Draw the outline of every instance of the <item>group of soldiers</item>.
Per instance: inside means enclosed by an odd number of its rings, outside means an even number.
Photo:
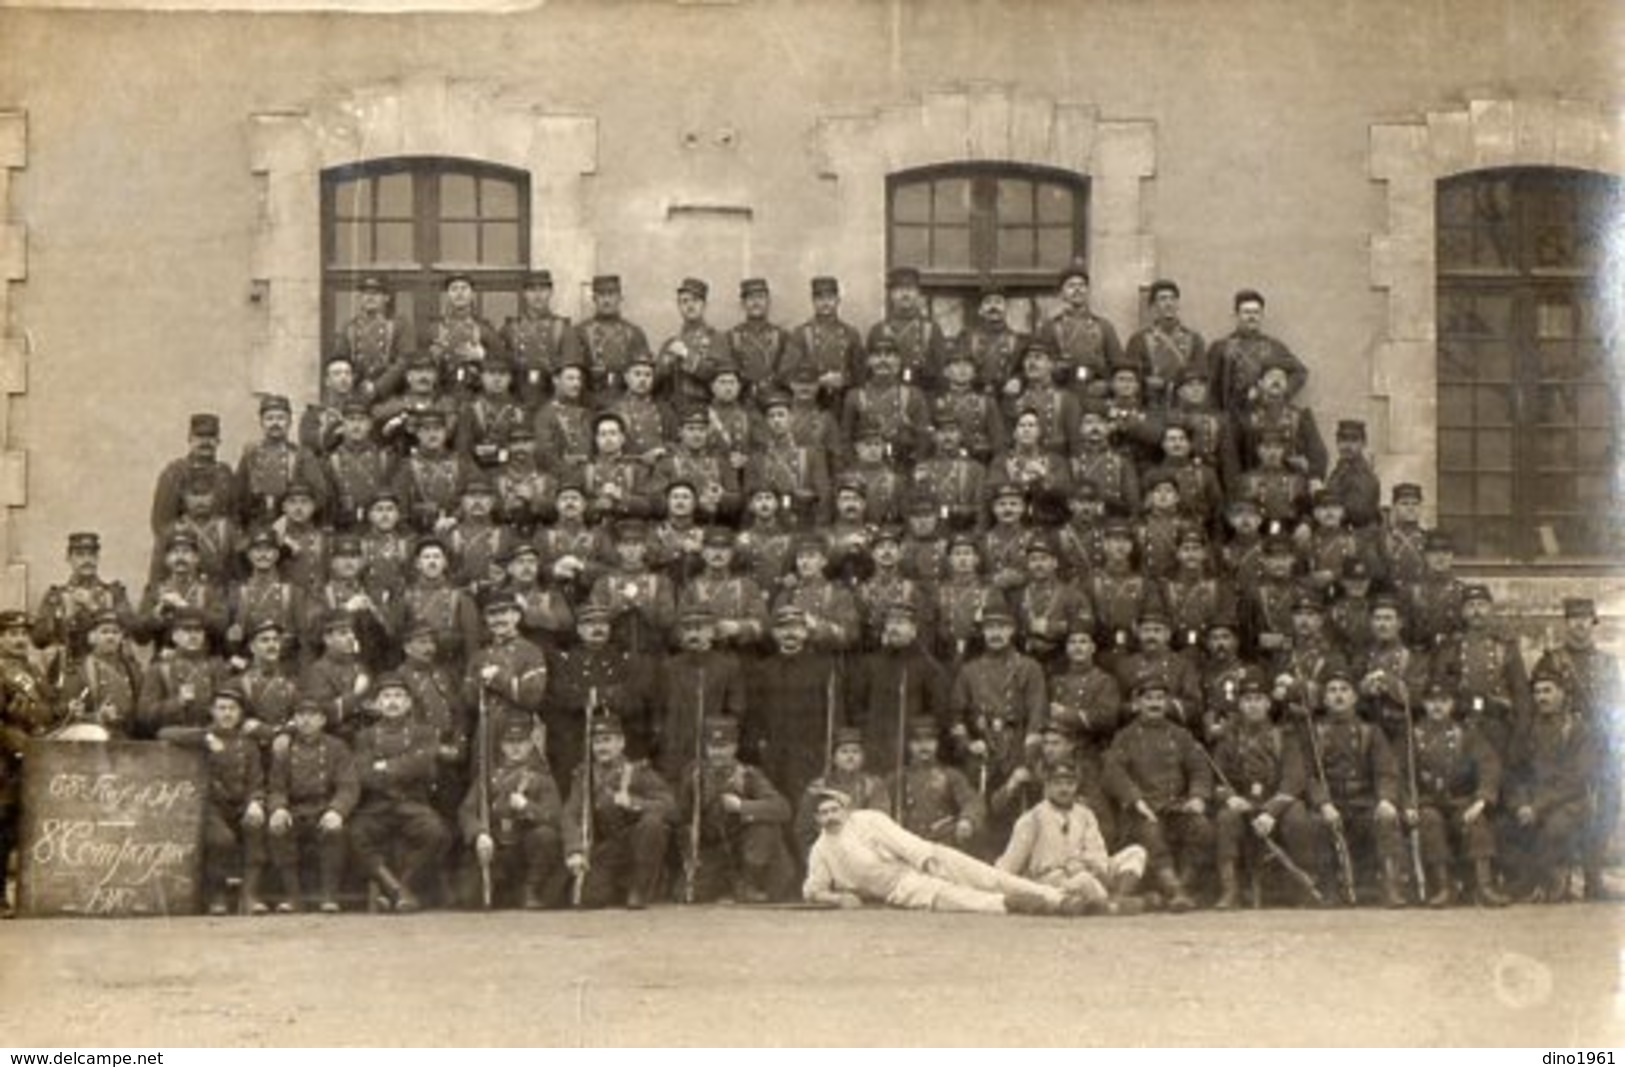
[[[1300,393],[1309,369],[1264,327],[1264,296],[1237,292],[1234,330],[1210,345],[1181,321],[1176,283],[1151,285],[1148,324],[1127,340],[1089,306],[1089,273],[1076,265],[1057,279],[1055,312],[1029,335],[1008,325],[1006,293],[984,286],[975,323],[950,340],[931,318],[917,271],[887,275],[887,316],[865,333],[840,319],[838,281],[812,279],[812,317],[792,329],[775,324],[766,281],[741,283],[742,322],[726,330],[708,324],[708,285],[688,278],[676,290],[680,326],[657,350],[620,312],[620,280],[593,280],[593,316],[577,324],[553,312],[547,271],[526,278],[519,314],[497,327],[480,317],[475,278],[446,278],[442,314],[414,331],[393,316],[386,286],[370,280],[326,359],[321,397],[299,415],[286,397],[261,397],[259,433],[234,468],[221,461],[218,417],[193,415],[187,452],[163,468],[154,493],[152,566],[139,599],[100,573],[98,534],[69,535],[68,575],[31,614],[0,613],[0,846],[10,851],[24,753],[32,738],[93,735],[197,746],[210,768],[204,866],[209,910],[336,910],[352,883],[390,910],[484,902],[536,908],[725,899],[1067,913],[1316,902],[1477,903],[1598,895],[1618,802],[1619,668],[1596,644],[1593,602],[1565,600],[1563,632],[1528,674],[1517,642],[1497,629],[1489,588],[1456,577],[1450,538],[1421,524],[1422,489],[1395,484],[1385,508],[1359,421],[1339,421],[1331,453]]]

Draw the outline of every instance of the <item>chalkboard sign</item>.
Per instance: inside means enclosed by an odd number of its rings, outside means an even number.
[[[206,784],[203,753],[154,742],[87,742],[41,741],[29,745],[24,761],[19,908],[26,915],[180,915],[198,912],[202,830]]]

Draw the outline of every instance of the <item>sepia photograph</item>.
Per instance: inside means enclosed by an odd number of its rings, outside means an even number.
[[[1625,9],[1617,0],[0,0],[0,1048],[37,1054],[303,1048],[1522,1048],[1606,1064],[1625,1038]]]

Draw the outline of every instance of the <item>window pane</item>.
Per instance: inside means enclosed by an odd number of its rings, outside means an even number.
[[[338,183],[334,191],[334,206],[335,218],[340,219],[367,218],[372,214],[371,201],[371,179],[361,178]]]
[[[377,246],[374,261],[389,263],[417,263],[419,258],[414,247],[414,224],[409,222],[381,222],[376,224],[377,238]]]
[[[997,219],[1001,225],[1010,224],[1030,223],[1034,220],[1033,185],[1030,181],[1015,179],[1000,179],[997,183]]]
[[[1483,426],[1498,426],[1512,424],[1511,389],[1500,387],[1480,387],[1475,390],[1476,398],[1476,424]]]
[[[415,336],[416,324],[418,319],[417,308],[417,294],[411,289],[396,289],[393,302],[395,315],[404,322],[410,336]]]
[[[1441,427],[1461,427],[1473,425],[1472,396],[1472,388],[1457,386],[1440,386],[1438,398],[1438,420]]]
[[[518,300],[516,292],[508,291],[495,290],[481,292],[478,302],[481,314],[490,322],[500,324],[506,319],[518,315]]]
[[[1036,254],[1035,232],[1030,229],[1016,229],[1001,227],[997,232],[997,246],[996,265],[1001,268],[1026,268],[1037,265]]]
[[[1549,476],[1537,480],[1534,484],[1534,505],[1537,512],[1572,512],[1576,507],[1575,480],[1571,477]]]
[[[1566,380],[1580,377],[1583,370],[1577,358],[1577,354],[1574,344],[1568,341],[1546,341],[1539,344],[1539,377],[1546,379]]]
[[[1074,234],[1071,229],[1048,228],[1038,231],[1038,265],[1058,270],[1068,265],[1077,251],[1074,246]]]
[[[1579,506],[1586,508],[1610,508],[1614,500],[1614,492],[1609,474],[1583,474],[1574,479],[1575,492]]]
[[[1512,525],[1504,521],[1484,520],[1480,519],[1471,523],[1471,532],[1466,542],[1473,545],[1472,555],[1487,558],[1506,558],[1514,555]]]
[[[1573,387],[1565,386],[1542,386],[1539,391],[1537,414],[1537,422],[1546,424],[1571,425],[1576,421],[1575,391]]]
[[[1474,464],[1473,436],[1470,431],[1441,429],[1438,434],[1439,462],[1441,470],[1450,471],[1471,470]]]
[[[893,221],[897,223],[926,223],[930,222],[931,187],[930,183],[922,182],[900,186],[893,191],[892,209]]]
[[[1587,430],[1579,432],[1577,459],[1580,466],[1584,467],[1609,469],[1613,467],[1612,454],[1615,430]]]
[[[917,266],[929,264],[930,231],[923,227],[894,226],[891,255],[895,266]]]
[[[959,270],[972,270],[970,248],[970,231],[968,227],[951,228],[939,227],[934,231],[933,250],[930,265],[936,269]]]
[[[963,330],[966,317],[965,298],[959,294],[937,294],[928,297],[929,312],[933,320],[947,337],[957,337]]]
[[[1042,224],[1065,225],[1069,226],[1074,222],[1077,193],[1070,187],[1049,183],[1038,185],[1037,194],[1038,220]]]
[[[366,223],[336,226],[334,233],[334,265],[343,268],[353,268],[371,262],[370,235],[370,228]]]
[[[1542,227],[1536,231],[1533,244],[1533,266],[1537,269],[1555,270],[1576,268],[1579,264],[1574,233],[1568,226],[1555,227]]]
[[[477,245],[477,223],[443,222],[440,226],[440,243],[439,258],[440,262],[470,264],[478,262]]]
[[[1483,470],[1508,471],[1512,470],[1513,438],[1512,432],[1507,430],[1489,430],[1476,432],[1476,466]]]
[[[520,262],[519,249],[519,234],[517,225],[510,222],[502,223],[486,223],[481,225],[482,251],[480,262],[487,265],[517,266]]]
[[[1472,514],[1474,510],[1472,493],[1473,489],[1472,479],[1467,477],[1454,477],[1440,480],[1438,489],[1439,497],[1439,509],[1441,514]]]
[[[482,179],[480,183],[480,216],[489,219],[514,219],[518,217],[517,187],[512,182],[500,179]]]
[[[1596,388],[1578,390],[1578,424],[1588,426],[1608,426],[1614,423],[1614,398],[1609,390]]]
[[[378,188],[377,209],[379,216],[398,219],[410,219],[414,212],[411,175],[405,172],[383,175],[376,179]]]
[[[1512,511],[1512,479],[1510,475],[1480,475],[1475,478],[1477,493],[1477,515],[1510,515]]]
[[[1506,382],[1513,378],[1513,357],[1511,347],[1501,342],[1484,342],[1475,347],[1477,377],[1483,380]]]
[[[939,223],[965,223],[969,220],[971,208],[971,183],[969,179],[950,178],[935,181],[934,188],[935,221]]]
[[[1498,271],[1514,267],[1512,251],[1513,245],[1511,229],[1504,227],[1496,227],[1476,232],[1475,236],[1473,266],[1477,268]]]
[[[443,219],[469,219],[477,216],[475,197],[475,180],[471,175],[448,173],[440,177],[440,214]]]
[[[1473,231],[1461,228],[1446,228],[1438,231],[1438,256],[1440,270],[1457,270],[1470,267],[1473,263]]]
[[[1466,343],[1455,343],[1441,340],[1437,348],[1439,361],[1438,377],[1441,382],[1471,381],[1476,375],[1477,365],[1475,347]]]
[[[1441,225],[1460,225],[1468,223],[1472,220],[1474,212],[1474,199],[1471,181],[1461,182],[1443,182],[1438,190],[1436,205],[1437,217]]]
[[[1575,338],[1577,331],[1577,319],[1575,307],[1571,301],[1565,298],[1552,299],[1548,298],[1539,301],[1536,307],[1536,336],[1543,339]]]
[[[1541,430],[1535,432],[1534,438],[1537,466],[1543,470],[1560,469],[1571,469],[1576,463],[1576,446],[1575,435],[1568,431]]]

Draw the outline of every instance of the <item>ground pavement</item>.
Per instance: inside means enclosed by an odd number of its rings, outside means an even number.
[[[1529,1045],[1555,1049],[1625,1044],[1625,996],[1620,971],[1625,905],[1591,904],[1504,910],[1272,912],[1074,920],[895,913],[662,907],[640,912],[133,920],[22,920],[0,924],[0,1045],[110,1044],[146,1047],[205,1045],[1009,1044],[1014,1045],[1267,1044]]]

